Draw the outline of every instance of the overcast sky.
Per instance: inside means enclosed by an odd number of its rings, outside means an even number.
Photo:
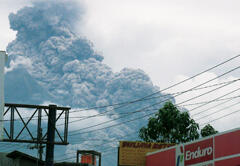
[[[101,53],[105,58],[105,63],[109,64],[116,72],[125,67],[140,68],[149,74],[154,83],[158,85],[162,88],[166,87],[175,80],[176,76],[181,75],[191,75],[198,72],[240,52],[240,42],[238,42],[240,36],[239,9],[240,2],[236,0],[214,0],[210,1],[204,0],[200,1],[194,0],[187,0],[183,1],[175,0],[170,1],[164,0],[103,0],[86,0],[84,1],[78,0],[85,5],[85,17],[77,21],[81,21],[77,27],[78,32],[92,41],[97,51]],[[15,38],[15,33],[9,28],[8,15],[11,12],[15,12],[21,7],[31,4],[27,0],[1,0],[0,11],[1,26],[0,37],[0,49],[5,50],[7,43]]]
[[[151,78],[154,84],[159,86],[162,89],[186,77],[190,76],[240,53],[240,24],[239,20],[240,10],[239,11],[240,1],[236,0],[185,0],[183,1],[177,0],[79,0],[85,7],[85,16],[76,21],[76,33],[87,38],[92,41],[96,51],[100,53],[104,56],[104,63],[108,64],[115,71],[120,71],[123,67],[139,68],[145,71]],[[16,11],[26,5],[30,5],[29,0],[0,0],[0,18],[1,22],[0,41],[0,49],[5,50],[8,43],[14,39],[16,33],[10,29],[8,19],[8,14]],[[205,75],[210,79],[215,74],[217,74],[223,69],[221,68],[212,75]],[[195,84],[197,80],[194,80],[191,84]],[[234,64],[240,64],[236,60]],[[240,74],[233,74],[235,77]]]

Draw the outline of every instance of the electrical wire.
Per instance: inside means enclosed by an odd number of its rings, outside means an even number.
[[[221,99],[221,98],[236,92],[236,91],[240,90],[240,88],[238,88],[226,94],[220,96],[214,99],[217,100]],[[191,112],[195,111],[195,110],[200,108],[206,105],[204,104],[201,105],[196,107],[192,109],[190,109],[192,110],[188,112]],[[214,101],[210,101],[207,103],[211,103]],[[194,115],[198,115],[196,114],[198,113],[194,114]]]
[[[120,141],[117,139],[118,140],[114,139],[116,140],[108,140],[106,141],[105,139],[106,144],[117,141]],[[231,107],[231,106],[227,107],[226,107],[220,110],[222,110],[227,109]],[[101,146],[104,145],[102,143],[100,144],[93,147]],[[103,141],[100,139],[93,139],[97,141]],[[135,132],[133,133],[129,134],[131,135],[137,133]],[[234,104],[235,105],[240,103],[238,103]],[[84,141],[88,141],[90,140],[86,140]],[[199,120],[202,118],[197,119]],[[126,137],[126,136],[127,135],[123,136]],[[201,117],[204,118],[206,117]],[[232,99],[231,97],[230,99]],[[220,111],[219,109],[218,111]],[[217,112],[217,111],[216,110],[216,112]],[[82,141],[83,141],[83,140],[82,139]],[[85,145],[86,145],[86,144],[85,143]],[[69,153],[68,152],[68,154],[69,154]],[[233,105],[232,105],[232,106],[233,106]]]
[[[228,60],[221,63],[217,65],[216,65],[213,67],[206,70],[191,77],[180,82],[169,87],[164,89],[164,90],[156,92],[147,96],[143,97],[142,99],[152,96],[156,94],[171,88],[180,84],[187,81],[192,79],[193,78],[198,76],[215,68],[224,64],[240,56],[238,55],[234,57],[229,59]],[[91,107],[93,108],[87,108],[89,109],[93,109],[97,107]],[[114,105],[118,105],[123,103],[119,103],[118,104],[114,104]],[[127,102],[125,103],[129,103],[131,102]],[[141,99],[137,99],[140,100],[141,100]],[[137,101],[136,99],[135,101]],[[111,106],[113,106],[112,104]],[[99,106],[98,108],[100,108]]]
[[[238,98],[240,97],[240,95],[235,96],[226,98],[219,99],[215,99],[207,101],[199,102],[197,103],[193,103],[181,105],[176,105],[180,108],[181,106],[182,108],[187,106],[191,106],[203,104],[206,104],[214,102],[224,101],[228,100],[227,101]],[[73,116],[72,118],[74,118]]]
[[[199,125],[199,126],[203,126],[207,124],[209,124],[213,122],[221,119],[227,117],[236,113],[240,112],[240,110],[238,110],[233,112],[232,112],[228,114],[222,116],[213,120],[207,122]]]
[[[240,103],[238,100],[237,102],[231,105],[218,110],[209,114],[196,119],[194,120],[196,121],[204,119],[210,116],[225,110],[233,107],[234,106],[239,105]]]
[[[231,83],[229,83],[214,89],[209,91],[197,96],[191,98],[180,103],[178,104],[182,104],[189,101],[200,97],[207,94],[217,90],[233,83],[232,81]],[[100,124],[89,126],[84,128],[69,132],[70,133],[71,133],[85,129],[92,128],[90,127],[95,127],[100,125],[108,123],[118,119],[126,117],[127,116],[123,116],[119,118],[116,118],[112,120],[105,122],[100,123]],[[138,111],[143,111],[148,108],[156,105],[160,103],[158,102],[159,103],[156,103],[150,106],[148,106]],[[70,136],[72,135],[74,134],[70,134]],[[205,81],[208,82],[210,81]],[[219,75],[218,77],[220,77]],[[215,77],[214,79],[216,79]],[[212,78],[211,80],[213,80]],[[202,85],[201,83],[200,85]],[[161,103],[163,102],[159,102]]]

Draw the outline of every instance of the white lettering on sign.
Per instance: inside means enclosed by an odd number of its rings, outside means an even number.
[[[186,159],[187,161],[190,160],[206,156],[207,155],[211,155],[213,152],[213,148],[211,147],[209,147],[202,149],[201,150],[199,146],[196,151],[190,152],[192,151],[186,151]]]

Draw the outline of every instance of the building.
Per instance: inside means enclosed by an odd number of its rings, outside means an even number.
[[[15,151],[8,153],[0,152],[0,166],[38,166],[45,166],[45,162],[27,154],[23,153],[19,151]],[[63,162],[59,163],[55,163],[54,166],[92,166],[94,165],[88,164],[79,163],[67,162]]]
[[[45,162],[37,159],[37,158],[34,157],[24,153],[18,151],[14,151],[10,153],[6,153],[0,152],[0,166],[36,166],[36,165],[40,166],[44,166]]]

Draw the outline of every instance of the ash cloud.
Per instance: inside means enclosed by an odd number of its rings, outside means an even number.
[[[103,63],[103,56],[96,53],[91,42],[84,37],[77,36],[74,32],[76,20],[84,16],[84,8],[75,1],[43,1],[39,2],[34,2],[31,7],[26,7],[20,10],[15,14],[13,13],[9,15],[10,24],[12,29],[17,31],[16,39],[8,45],[7,50],[11,61],[9,65],[9,70],[6,74],[6,94],[6,102],[15,102],[34,103],[38,104],[50,101],[64,105],[68,105],[74,108],[86,108],[96,106],[100,106],[134,100],[156,92],[160,89],[153,85],[148,75],[139,69],[130,69],[126,68],[119,72],[114,73],[110,67]],[[145,121],[135,121],[135,122],[120,126],[116,128],[103,131],[100,132],[104,139],[118,137],[129,131],[136,131],[145,124]],[[154,99],[129,105],[120,109],[113,109],[111,113],[127,112],[136,110],[152,104],[158,102],[161,98]],[[28,59],[28,65],[19,65],[11,66],[11,64],[19,64],[17,61],[24,58]],[[130,116],[132,118],[144,115],[149,112],[145,111],[138,114]],[[91,133],[88,137],[99,137],[98,133]],[[27,85],[22,88],[15,88],[18,84]],[[96,110],[100,112],[108,110],[109,108]],[[128,118],[123,118],[115,122],[121,122]],[[18,97],[14,97],[9,94],[17,94]],[[14,85],[9,83],[14,81]],[[157,105],[158,108],[162,105]],[[107,118],[114,118],[110,116]]]

